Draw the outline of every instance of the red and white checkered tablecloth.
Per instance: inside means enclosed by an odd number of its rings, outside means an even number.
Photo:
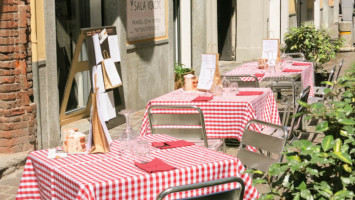
[[[147,105],[142,124],[141,131],[141,135],[150,134],[150,129],[148,115],[147,111],[150,106],[157,105],[194,105],[199,107],[203,112],[205,120],[205,126],[208,138],[236,138],[240,140],[245,126],[250,119],[257,119],[277,124],[281,124],[277,107],[274,95],[270,88],[239,88],[240,91],[263,91],[263,95],[245,96],[238,96],[234,93],[225,92],[220,96],[214,96],[212,100],[208,101],[191,101],[198,96],[204,94],[203,92],[195,91],[185,91],[181,89],[174,91],[152,100]]]
[[[264,74],[264,76],[260,78],[258,78],[259,82],[265,79],[275,78],[282,77],[286,77],[294,74],[301,73],[302,88],[307,88],[305,87],[310,86],[310,92],[309,96],[311,97],[314,96],[314,74],[313,63],[309,62],[305,62],[310,64],[308,65],[304,65],[300,66],[289,64],[285,63],[283,67],[289,69],[302,69],[302,72],[283,72],[280,70],[272,71],[268,69],[258,69],[258,65],[257,62],[250,62],[252,63],[247,63],[230,71],[225,73],[224,75],[228,76],[248,74]],[[253,81],[253,77],[246,77],[241,80],[247,81]]]
[[[119,141],[113,141],[110,152],[106,154],[72,154],[65,158],[55,159],[47,159],[48,150],[34,151],[29,154],[23,173],[19,187],[16,199],[155,199],[160,192],[167,188],[180,185],[192,184],[207,181],[234,176],[242,178],[245,183],[246,187],[244,199],[254,199],[260,197],[257,191],[252,185],[252,180],[248,174],[243,174],[245,169],[241,162],[236,158],[232,156],[196,145],[178,148],[163,150],[151,147],[151,154],[176,168],[175,170],[153,173],[148,173],[134,166],[132,162],[120,156],[119,149]],[[184,198],[192,196],[201,195],[212,192],[217,192],[238,187],[236,183],[215,187],[177,193],[168,196],[168,199]],[[142,137],[150,142],[157,141],[171,141],[176,139],[169,136],[156,134]]]

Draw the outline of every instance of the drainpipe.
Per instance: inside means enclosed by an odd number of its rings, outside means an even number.
[[[39,79],[39,71],[38,52],[37,31],[37,26],[36,19],[37,15],[36,10],[36,0],[32,0],[30,1],[31,11],[31,35],[32,64],[33,82],[34,102],[36,105],[37,113],[36,111],[37,117],[36,115],[37,123],[37,138],[38,144],[37,149],[42,149],[43,147],[43,143],[41,127],[41,119],[40,100]]]

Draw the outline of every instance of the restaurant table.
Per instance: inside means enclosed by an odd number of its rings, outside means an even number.
[[[289,77],[296,74],[301,74],[302,87],[303,89],[309,86],[311,87],[309,96],[311,97],[314,96],[314,74],[313,63],[309,62],[301,62],[287,63],[283,64],[283,68],[286,69],[299,69],[303,71],[299,72],[282,72],[282,70],[278,69],[274,70],[268,69],[258,69],[258,63],[256,62],[249,62],[251,63],[246,63],[241,66],[234,69],[225,73],[224,75],[229,76],[237,75],[254,74],[264,74],[264,76],[260,77],[258,77],[259,82],[264,81],[273,80],[281,80],[278,78],[284,78]],[[252,81],[253,77],[246,77],[243,81]]]
[[[257,191],[252,185],[252,180],[249,175],[243,172],[245,169],[243,165],[236,157],[195,145],[170,149],[160,149],[150,146],[151,153],[152,157],[158,158],[177,169],[161,172],[149,173],[136,167],[129,159],[120,156],[120,142],[116,140],[111,144],[111,149],[109,153],[103,154],[71,154],[64,158],[52,159],[47,158],[48,150],[33,151],[28,156],[19,187],[16,199],[155,199],[159,193],[166,189],[174,186],[190,184],[214,180],[234,176],[242,178],[246,185],[245,190],[244,199],[254,199],[260,197]],[[184,198],[190,196],[202,195],[208,192],[217,192],[239,187],[233,182],[232,184],[178,193],[170,195],[166,199]],[[178,139],[165,135],[156,134],[142,137],[150,142],[174,141]]]
[[[192,101],[197,97],[206,94],[205,92],[195,91],[184,91],[183,89],[179,89],[154,99],[148,102],[144,116],[141,129],[141,135],[146,135],[151,133],[150,130],[148,115],[148,110],[150,106],[159,105],[191,105],[198,106],[203,111],[205,123],[206,133],[208,138],[236,138],[240,141],[245,126],[250,119],[257,119],[276,124],[281,124],[277,107],[273,92],[270,88],[239,88],[239,91],[261,91],[264,93],[260,95],[244,96],[237,96],[235,92],[224,92],[219,96],[213,96],[213,99],[208,101]]]

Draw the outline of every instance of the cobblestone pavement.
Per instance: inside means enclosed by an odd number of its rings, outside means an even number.
[[[22,173],[23,169],[19,169],[10,175],[1,180],[0,181],[0,200],[11,200],[15,198]],[[342,75],[345,70],[350,68],[351,64],[355,62],[355,52],[348,52],[344,53],[338,53],[337,58],[332,60],[323,66],[326,69],[331,69],[335,64],[339,65],[341,59],[344,59],[344,63]],[[144,109],[132,114],[131,119],[130,118],[132,128],[137,131],[140,131],[140,128],[142,121],[145,109]],[[73,124],[67,125],[70,127],[78,127],[80,131],[87,133],[88,129],[87,128],[89,123],[87,119],[83,119],[78,121]],[[121,125],[109,130],[113,139],[118,139],[119,135],[124,131],[126,124]],[[221,67],[221,72],[225,72],[230,70],[241,64],[235,63],[231,63]],[[237,153],[237,147],[227,147],[227,153],[236,157]],[[258,192],[263,193],[266,188],[262,186],[257,186]]]

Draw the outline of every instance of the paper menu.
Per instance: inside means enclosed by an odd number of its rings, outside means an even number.
[[[103,61],[106,72],[112,86],[122,85],[122,82],[118,73],[115,65],[112,59],[110,58],[108,59],[106,59]]]
[[[109,91],[109,92],[100,93],[96,94],[98,95],[101,109],[100,111],[102,115],[104,121],[108,121],[111,119],[116,117],[115,103],[114,102],[113,91]]]
[[[100,44],[98,34],[96,34],[92,36],[94,47],[95,61],[96,63],[94,64],[97,64],[101,62],[102,61],[103,61],[102,53]]]
[[[102,44],[108,36],[106,29],[104,28],[99,34],[99,36],[98,34],[100,44]]]
[[[92,69],[92,76],[93,88],[95,88],[95,74],[96,76],[96,86],[98,89],[97,93],[104,93],[105,91],[103,76],[102,70],[102,66],[100,64],[96,66],[93,66]]]
[[[113,36],[108,36],[108,40],[109,48],[110,55],[113,60],[113,62],[120,62],[120,53],[118,44],[118,40],[117,35],[111,35]]]
[[[268,59],[271,65],[275,65],[276,61],[278,57],[279,47],[279,40],[277,39],[270,39],[268,40],[263,40],[263,45],[262,58],[264,58]]]
[[[216,68],[217,58],[216,54],[202,54],[202,60],[201,67],[197,89],[208,90],[210,90],[213,84],[214,72],[215,74]]]

